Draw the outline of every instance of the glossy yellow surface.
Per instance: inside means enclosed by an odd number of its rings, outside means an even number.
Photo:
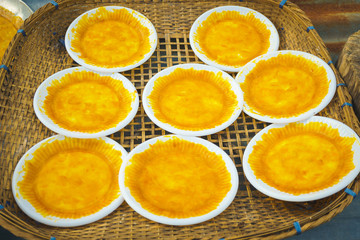
[[[81,19],[73,30],[74,35],[74,39],[71,40],[72,50],[75,52],[80,53],[80,58],[84,60],[86,63],[107,68],[120,67],[131,65],[141,60],[150,50],[150,40],[149,42],[150,31],[139,22],[132,14],[125,9],[116,9],[112,11],[109,11],[104,8],[99,8],[94,15],[88,16],[86,15]]]
[[[74,72],[67,74],[59,80],[55,81],[51,86],[47,88],[48,94],[44,102],[44,107],[46,115],[56,124],[68,130],[86,132],[93,132],[105,130],[116,126],[121,121],[125,119],[131,110],[131,103],[135,96],[135,92],[132,93],[124,87],[121,81],[112,78],[108,76],[101,76],[95,73],[82,71],[84,72]]]
[[[27,161],[23,170],[25,172],[24,177],[17,185],[21,194],[25,200],[29,201],[40,214],[44,216],[55,216],[65,218],[78,218],[92,214],[111,203],[115,199],[119,196],[119,188],[117,182],[118,174],[121,164],[121,152],[113,149],[112,145],[104,143],[103,141],[92,139],[76,139],[66,138],[66,140],[49,142],[44,143],[39,149],[34,152],[31,161]]]
[[[282,54],[268,60],[260,60],[246,77],[244,82],[240,84],[244,94],[244,100],[248,105],[251,112],[273,117],[292,117],[297,116],[310,110],[319,105],[328,92],[330,81],[328,80],[326,70],[322,67],[302,57],[289,54]]]
[[[168,75],[159,78],[155,81],[153,90],[149,96],[149,101],[154,112],[155,117],[161,121],[183,130],[200,130],[213,128],[227,121],[231,116],[234,110],[237,106],[237,100],[236,96],[232,90],[229,82],[222,77],[222,73],[216,74],[212,72],[203,70],[185,69],[178,68]]]
[[[352,148],[355,138],[341,137],[338,131],[323,123],[310,123],[306,124],[292,123],[283,128],[274,128],[262,136],[262,140],[258,141],[249,157],[249,163],[254,172],[255,176],[267,184],[281,191],[297,195],[317,191],[335,185],[355,167],[353,163],[353,153]]]
[[[202,145],[175,138],[165,142],[159,141],[143,152],[134,155],[130,160],[131,164],[126,167],[125,178],[125,186],[128,187],[135,200],[140,203],[143,208],[154,214],[174,218],[185,218],[198,216],[209,213],[217,207],[231,188],[230,175],[226,168],[221,156],[209,151]]]
[[[266,25],[256,18],[250,13],[246,15],[242,15],[235,11],[224,11],[222,12],[214,12],[202,23],[195,34],[194,40],[198,43],[200,47],[199,51],[204,54],[210,59],[220,64],[236,67],[240,67],[244,65],[252,59],[267,52],[270,45],[270,32],[266,27]]]

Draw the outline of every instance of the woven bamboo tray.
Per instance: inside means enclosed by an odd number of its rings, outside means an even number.
[[[269,198],[252,187],[244,176],[241,161],[246,145],[253,136],[267,125],[242,113],[233,125],[222,131],[204,138],[218,145],[228,153],[238,168],[240,183],[238,193],[232,204],[220,215],[204,223],[184,227],[162,225],[146,219],[135,212],[124,202],[118,209],[105,218],[94,223],[74,228],[58,228],[45,226],[27,217],[17,206],[12,195],[11,186],[11,179],[15,166],[23,154],[36,143],[54,134],[36,119],[32,104],[33,96],[40,83],[53,73],[76,65],[67,53],[61,42],[70,23],[83,12],[99,6],[110,5],[120,5],[139,11],[149,18],[157,29],[159,41],[156,51],[148,61],[139,67],[123,74],[136,86],[140,97],[147,82],[154,74],[167,67],[181,63],[200,62],[191,49],[188,38],[190,28],[194,20],[205,11],[218,6],[227,5],[238,5],[252,8],[264,14],[275,24],[280,36],[280,49],[288,49],[304,51],[318,56],[327,62],[331,60],[323,42],[315,30],[307,27],[312,26],[310,21],[297,6],[288,2],[280,9],[280,1],[270,0],[232,1],[191,0],[177,1],[123,0],[57,0],[58,6],[48,3],[27,19],[22,27],[24,35],[19,32],[11,43],[2,62],[7,67],[0,69],[0,138],[1,142],[0,165],[0,224],[16,235],[30,239],[108,239],[131,238],[137,239],[174,238],[178,239],[189,238],[227,238],[263,238],[280,239],[296,234],[293,222],[299,222],[303,232],[329,220],[351,203],[353,197],[342,191],[325,199],[303,203],[290,203]],[[128,151],[148,139],[167,133],[153,124],[141,106],[134,120],[124,129],[110,136]],[[336,74],[339,86],[336,94],[330,105],[319,114],[340,120],[360,134],[359,123],[353,112],[349,93],[333,64],[329,63]],[[359,176],[348,188],[358,194],[360,183]]]

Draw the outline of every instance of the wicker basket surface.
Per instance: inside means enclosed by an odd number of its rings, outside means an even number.
[[[331,60],[323,42],[315,30],[308,29],[312,24],[302,11],[294,4],[287,2],[283,8],[279,8],[280,1],[268,0],[235,1],[187,0],[181,1],[117,0],[59,0],[57,7],[49,3],[33,14],[22,27],[27,36],[18,33],[11,43],[2,62],[10,70],[0,69],[0,139],[2,145],[0,155],[0,203],[5,208],[0,211],[0,224],[16,235],[31,239],[49,239],[54,236],[58,239],[102,239],[133,238],[137,239],[150,238],[227,238],[284,238],[295,234],[294,222],[299,222],[304,231],[329,220],[351,203],[353,197],[342,191],[325,199],[303,203],[293,203],[276,200],[264,195],[252,187],[243,174],[241,161],[246,145],[253,136],[267,125],[252,118],[243,113],[231,126],[220,132],[204,138],[218,145],[228,153],[235,163],[239,173],[240,184],[237,195],[232,204],[220,215],[206,222],[196,225],[179,227],[159,224],[146,219],[135,212],[125,203],[110,215],[94,223],[74,228],[57,228],[45,226],[27,217],[17,206],[12,195],[11,186],[11,179],[15,166],[25,152],[36,143],[54,134],[36,119],[32,104],[34,93],[42,81],[56,72],[77,65],[70,57],[59,39],[63,39],[68,26],[79,14],[96,7],[110,5],[120,5],[139,11],[149,18],[157,30],[159,39],[158,47],[150,60],[139,67],[123,73],[136,87],[140,96],[148,80],[156,73],[167,67],[182,63],[201,62],[194,54],[190,47],[188,36],[193,21],[204,12],[215,7],[225,5],[238,5],[255,9],[269,18],[275,24],[280,36],[280,49],[288,49],[304,51],[318,56],[327,62]],[[110,136],[129,151],[145,140],[168,133],[153,124],[141,106],[134,120],[124,129]],[[340,85],[332,102],[319,115],[326,116],[339,120],[351,127],[359,134],[360,130],[359,123],[350,105],[351,99],[346,86]],[[359,177],[347,187],[357,193],[359,189],[360,181]],[[330,63],[336,74],[338,83],[343,83],[334,65]]]

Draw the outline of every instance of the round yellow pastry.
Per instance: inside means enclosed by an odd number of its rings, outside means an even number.
[[[328,93],[330,83],[325,68],[321,67],[309,60],[302,57],[288,53],[286,54],[281,54],[268,60],[261,60],[257,62],[255,67],[247,74],[244,81],[240,85],[244,95],[244,100],[248,106],[248,111],[265,116],[280,118],[286,118],[298,116],[314,108],[319,105]]]
[[[108,10],[101,6],[93,15],[86,14],[81,18],[72,31],[75,35],[71,41],[71,48],[73,52],[80,53],[80,58],[87,64],[108,68],[128,66],[140,61],[150,51],[151,47],[149,39],[150,35],[149,29],[142,25],[138,19],[133,16],[126,8]]]
[[[45,113],[54,123],[67,130],[85,132],[96,132],[108,129],[114,127],[120,122],[126,118],[131,110],[131,104],[135,96],[135,92],[131,92],[125,88],[121,81],[114,79],[109,76],[101,76],[96,73],[85,71],[76,71],[67,74],[60,79],[55,81],[47,88],[48,94],[45,99],[44,104]]]
[[[125,186],[129,188],[131,194],[134,198],[143,208],[156,215],[174,218],[186,218],[200,216],[208,213],[216,209],[231,188],[231,177],[221,156],[215,153],[210,151],[204,146],[181,139],[175,138],[170,140],[157,142],[141,153],[134,154],[125,170]]]
[[[206,70],[196,70],[192,68],[188,69],[177,68],[168,75],[156,79],[153,90],[148,97],[149,101],[154,112],[155,117],[164,123],[170,124],[172,126],[184,130],[201,130],[213,128],[227,121],[232,115],[234,110],[237,106],[238,101],[236,96],[232,90],[229,82],[220,75]]]
[[[111,144],[106,143],[100,139],[84,139],[66,138],[63,140],[50,140],[43,143],[33,154],[32,159],[26,161],[23,169],[24,173],[23,179],[16,184],[23,198],[29,202],[36,210],[40,214],[45,217],[51,216],[75,219],[93,214],[105,207],[119,197],[120,191],[118,184],[118,174],[122,161],[122,154],[120,150],[115,150]]]
[[[262,22],[251,13],[243,15],[236,11],[223,11],[221,12],[214,12],[205,20],[201,23],[194,36],[194,41],[198,43],[200,48],[198,51],[205,55],[210,59],[221,65],[226,65],[236,67],[240,67],[244,65],[249,61],[256,57],[266,53],[270,45],[270,32]]]
[[[306,123],[308,124],[296,123],[287,124],[284,128],[272,128],[266,134],[262,135],[262,139],[258,141],[249,157],[248,161],[256,177],[260,179],[265,183],[281,191],[297,195],[313,192],[335,185],[354,168],[352,146],[355,140],[355,137],[341,137],[337,129],[332,128],[326,124],[317,122]]]

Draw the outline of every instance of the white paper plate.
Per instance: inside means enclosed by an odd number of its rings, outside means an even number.
[[[114,79],[122,82],[124,87],[131,93],[135,91],[135,97],[131,104],[131,110],[128,115],[125,119],[121,121],[114,127],[97,132],[90,133],[70,130],[64,128],[54,123],[54,121],[48,117],[45,113],[44,107],[44,103],[45,99],[48,94],[47,88],[52,85],[53,82],[60,79],[69,73],[85,71],[92,72],[82,67],[75,67],[60,71],[52,75],[43,82],[38,88],[35,94],[33,102],[35,113],[39,119],[44,125],[50,129],[55,132],[69,137],[80,138],[94,138],[106,136],[118,131],[126,126],[135,116],[138,110],[139,103],[139,99],[138,94],[135,88],[131,82],[127,78],[122,75],[118,73],[109,74],[103,73],[96,73],[102,76],[109,76]]]
[[[12,179],[12,189],[13,195],[20,209],[30,217],[35,220],[41,223],[52,226],[59,227],[72,227],[79,226],[91,223],[96,221],[108,215],[120,206],[124,199],[122,194],[117,198],[112,201],[109,205],[103,208],[97,212],[93,214],[76,219],[63,218],[52,216],[45,217],[38,213],[34,207],[22,196],[17,183],[22,180],[25,174],[24,170],[25,162],[32,160],[34,152],[41,147],[42,144],[46,142],[50,143],[54,141],[61,141],[65,139],[65,137],[60,135],[56,135],[42,141],[38,143],[25,153],[20,160],[17,165],[14,172]],[[112,139],[105,137],[101,138],[98,138],[98,140],[103,141],[108,144],[111,144],[114,148],[122,153],[122,161],[126,158],[127,154],[126,150],[120,145]]]
[[[222,65],[211,59],[201,52],[201,48],[197,42],[195,41],[194,36],[197,30],[208,17],[214,12],[232,11],[236,11],[242,15],[246,15],[250,12],[256,18],[266,25],[266,27],[270,32],[270,45],[266,53],[270,52],[277,51],[279,47],[279,35],[275,27],[271,21],[266,17],[262,14],[252,9],[244,7],[234,6],[224,6],[222,7],[218,7],[210,10],[202,14],[193,24],[190,30],[190,34],[189,39],[191,47],[197,57],[201,59],[205,63],[223,70],[231,72],[236,72],[240,71],[242,67],[237,67],[226,65]]]
[[[329,84],[328,91],[327,95],[322,99],[321,103],[312,109],[297,116],[291,117],[287,117],[279,118],[271,116],[261,114],[256,112],[244,101],[244,112],[250,116],[258,120],[266,122],[275,123],[287,123],[299,121],[309,118],[313,116],[319,112],[327,106],[331,101],[336,91],[336,78],[334,73],[328,64],[321,59],[311,54],[299,51],[287,50],[283,50],[262,55],[254,59],[245,65],[241,71],[237,75],[235,79],[239,84],[244,82],[247,76],[254,68],[259,61],[266,60],[276,57],[281,54],[290,54],[296,56],[300,56],[311,61],[319,66],[323,67],[326,71]]]
[[[283,128],[288,124],[273,124],[267,127],[262,130],[252,138],[245,150],[243,158],[243,169],[246,177],[253,186],[258,190],[268,196],[281,200],[295,202],[302,202],[316,200],[327,197],[343,189],[354,180],[360,171],[360,139],[357,135],[351,128],[340,122],[336,120],[324,117],[314,116],[307,120],[299,122],[302,123],[321,122],[329,125],[331,128],[338,129],[339,133],[341,137],[355,137],[356,139],[352,147],[352,151],[354,151],[353,163],[356,167],[352,170],[336,184],[330,187],[317,191],[305,194],[295,195],[288,193],[280,191],[277,189],[268,185],[261,180],[256,177],[248,162],[248,159],[253,150],[254,146],[262,139],[262,135],[266,134],[270,129],[277,128]]]
[[[181,64],[179,65],[173,66],[165,69],[153,76],[146,85],[143,92],[142,101],[144,109],[146,113],[153,122],[158,126],[172,133],[181,135],[192,136],[203,136],[212,134],[220,131],[224,129],[233,123],[239,116],[241,112],[243,103],[243,96],[240,87],[230,75],[214,67],[201,64]],[[164,122],[162,122],[155,117],[154,112],[148,98],[154,88],[154,84],[159,77],[162,77],[170,74],[178,68],[186,69],[203,70],[213,72],[216,74],[221,73],[223,78],[227,80],[231,84],[231,89],[237,97],[237,106],[229,119],[225,122],[213,128],[195,131],[181,129]]]
[[[95,15],[98,8],[93,9],[82,14],[73,21],[68,28],[66,32],[65,39],[65,46],[67,51],[73,60],[79,64],[89,69],[99,72],[105,72],[110,73],[117,72],[121,72],[129,70],[139,66],[149,59],[154,52],[156,48],[157,44],[157,34],[155,28],[151,22],[145,16],[138,12],[134,10],[128,8],[117,6],[108,6],[104,8],[109,11],[112,11],[116,9],[125,9],[132,14],[134,18],[138,20],[143,26],[149,29],[150,34],[149,39],[150,45],[150,49],[148,53],[144,55],[142,59],[136,63],[126,66],[114,67],[110,68],[102,67],[91,64],[86,63],[80,56],[81,54],[71,50],[72,47],[71,42],[75,35],[73,31],[76,27],[77,23],[86,15],[90,16]]]
[[[231,159],[224,151],[214,144],[206,140],[199,138],[195,137],[191,137],[172,135],[167,135],[154,138],[146,141],[139,145],[130,152],[126,159],[123,163],[120,170],[119,179],[120,189],[124,197],[126,202],[130,205],[131,208],[144,217],[157,222],[170,225],[188,225],[195,224],[206,221],[218,215],[226,209],[231,203],[235,197],[237,192],[238,186],[238,173],[236,167]],[[148,149],[154,144],[159,141],[164,142],[175,138],[182,139],[191,142],[203,145],[210,151],[222,156],[222,158],[225,163],[226,167],[229,172],[231,176],[231,183],[232,185],[230,190],[216,209],[204,215],[195,217],[183,218],[171,218],[163,216],[159,216],[152,213],[142,208],[141,204],[136,201],[132,196],[128,187],[126,187],[124,181],[125,181],[126,167],[130,165],[131,158],[136,154],[143,152]]]

